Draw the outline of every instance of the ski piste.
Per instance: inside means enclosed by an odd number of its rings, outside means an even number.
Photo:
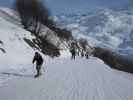
[[[41,76],[35,79],[32,77],[19,77],[13,78],[13,79],[6,82],[5,83],[0,89],[0,97],[4,100],[25,100],[29,99],[36,100],[66,100],[133,100],[133,94],[132,96],[133,86],[133,81],[132,74],[130,74],[112,69],[106,65],[100,60],[96,58],[92,57],[89,58],[91,59],[77,58],[76,57],[75,61],[68,58],[60,60],[55,60],[51,63],[47,64],[46,68],[47,72]],[[14,91],[16,92],[11,92]]]

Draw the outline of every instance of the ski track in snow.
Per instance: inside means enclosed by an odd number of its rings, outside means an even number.
[[[76,61],[71,61],[67,59],[62,60],[64,61],[58,62],[56,61],[52,63],[45,66],[45,74],[43,71],[43,75],[36,79],[32,77],[17,77],[12,80],[7,82],[2,86],[0,88],[0,96],[1,100],[133,100],[133,94],[132,96],[133,88],[133,79],[131,74],[126,73],[113,70],[108,67],[95,58],[92,58],[88,60],[80,59],[76,59]]]

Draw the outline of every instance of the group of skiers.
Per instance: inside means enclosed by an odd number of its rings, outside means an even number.
[[[86,57],[84,58],[89,59],[90,53],[87,49],[87,51],[81,50],[83,51],[78,51],[77,49],[73,48],[70,50],[71,55],[71,59],[74,59],[75,61],[76,56],[80,56],[81,54],[81,57]]]
[[[81,57],[86,57],[86,59],[89,59],[89,57],[91,54],[89,50],[87,48],[86,50],[77,48],[75,46],[71,46],[70,51],[71,55],[71,59],[74,59],[75,61],[76,56],[80,56],[81,54]]]
[[[76,56],[80,56],[81,54],[81,57],[86,57],[86,59],[89,59],[90,53],[90,52],[91,51],[82,49],[76,48],[73,44],[70,49],[71,56],[72,57],[70,58],[75,60]],[[43,58],[39,52],[35,52],[35,53],[32,63],[34,64],[36,61],[36,67],[37,75],[36,73],[35,78],[41,75],[41,68],[43,64]]]

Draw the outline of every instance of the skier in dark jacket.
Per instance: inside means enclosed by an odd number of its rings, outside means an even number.
[[[72,56],[71,55],[71,59],[75,59],[76,53],[75,47],[74,49],[73,47],[70,51]]]
[[[81,57],[84,57],[84,51],[82,49],[81,53]]]
[[[89,51],[86,51],[86,55],[85,53],[86,59],[89,59],[90,53]]]
[[[37,77],[41,74],[40,71],[43,63],[43,59],[41,55],[37,52],[35,52],[35,55],[32,62],[34,64],[36,61],[36,66],[37,74],[34,76]]]

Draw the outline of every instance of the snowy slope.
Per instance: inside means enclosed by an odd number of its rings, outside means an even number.
[[[31,33],[25,30],[21,24],[20,19],[18,15],[14,10],[7,8],[1,8],[0,6],[0,42],[3,42],[1,43],[0,44],[0,64],[3,66],[0,66],[0,70],[4,68],[9,68],[9,66],[13,66],[17,68],[17,65],[19,68],[19,65],[23,64],[27,64],[31,63],[32,58],[34,54],[34,50],[24,41],[24,38],[31,40],[36,38],[31,34]],[[60,41],[59,37],[56,36],[55,32],[54,32],[47,27],[43,25],[43,29],[41,31],[40,35],[46,37],[46,40],[56,46],[60,46],[60,48],[64,48],[67,46],[64,46],[65,42],[61,41]],[[2,52],[1,48],[4,49],[5,53]]]
[[[92,58],[88,60],[87,60],[79,58],[75,60],[77,61],[71,61],[67,59],[60,60],[60,61],[56,60],[46,66],[45,67],[45,71],[44,75],[36,79],[33,78],[33,74],[29,74],[31,75],[27,77],[25,72],[24,74],[25,76],[19,76],[14,79],[14,80],[7,82],[4,86],[0,87],[0,96],[2,100],[133,100],[133,94],[132,96],[133,88],[133,80],[132,75],[126,73],[115,71],[111,69],[107,66],[103,64],[103,62],[95,58]],[[28,68],[26,71],[28,72]]]
[[[31,60],[33,56],[34,52],[32,48],[27,44],[26,43],[23,39],[24,38],[30,39],[30,40],[35,37],[31,36],[29,32],[23,29],[17,20],[15,21],[10,17],[2,11],[2,13],[0,9],[0,41],[2,41],[2,44],[0,44],[0,48],[4,49],[5,53],[3,53],[0,49],[0,73],[3,72],[7,72],[9,70],[13,72],[20,72],[21,69],[25,67],[30,67],[31,65]],[[2,76],[1,74],[0,79],[0,86],[6,81],[13,78],[14,77]],[[6,11],[8,11],[7,9]],[[13,22],[15,23],[12,23]],[[19,24],[16,24],[17,23]]]
[[[35,37],[31,36],[29,32],[25,30],[17,24],[12,23],[12,20],[14,23],[14,19],[11,19],[13,18],[6,15],[8,14],[3,14],[0,9],[0,39],[3,43],[2,48],[4,49],[6,53],[4,53],[0,51],[0,65],[1,63],[0,69],[4,68],[8,68],[9,66],[12,67],[10,66],[15,66],[15,67],[19,65],[20,64],[21,64],[25,63],[29,61],[28,59],[32,56],[33,50],[24,42],[23,38],[26,38],[31,39]],[[26,59],[23,58],[28,58]]]
[[[9,8],[0,7],[0,17],[7,21],[11,23],[22,27],[21,22],[20,24],[21,19],[19,17],[17,12]]]
[[[34,52],[38,50],[33,50],[24,40],[24,38],[31,40],[36,38],[31,34],[31,33],[25,30],[21,24],[20,19],[18,15],[14,10],[7,8],[1,8],[0,6],[0,73],[4,73],[9,71],[15,73],[24,73],[22,72],[26,69],[24,68],[29,68],[33,67],[32,63],[32,59],[34,55]],[[43,30],[42,31],[41,36],[45,36],[48,41],[49,42],[56,46],[58,45],[59,46],[62,48],[65,48],[64,44],[66,45],[68,44],[62,41],[60,41],[59,37],[56,36],[54,32],[47,27],[45,26],[43,26]],[[1,74],[0,79],[0,85],[2,85],[4,81],[9,80],[7,79],[11,79],[14,77],[8,77],[8,75],[4,75],[3,77]],[[68,55],[68,53],[66,54],[66,52],[62,51],[61,54],[62,54],[61,57],[66,57],[65,55]],[[47,62],[48,62],[50,58],[48,57],[46,58]]]

